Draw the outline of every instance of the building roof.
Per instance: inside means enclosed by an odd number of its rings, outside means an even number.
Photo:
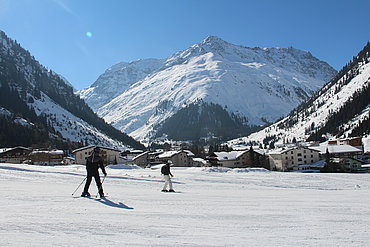
[[[265,155],[265,150],[263,149],[258,148],[254,149],[253,147],[253,151],[261,155]]]
[[[21,149],[31,151],[31,149],[29,148],[24,147],[20,146],[16,146],[18,147],[6,148],[0,148],[0,153],[3,153],[17,149]]]
[[[148,151],[141,153],[133,158],[132,160],[135,160],[139,158],[148,154],[150,152]]]
[[[195,155],[194,153],[189,150],[182,150],[187,153],[187,156],[192,157],[196,156]]]
[[[245,151],[238,151],[222,152],[214,152],[214,153],[219,161],[235,160],[245,153],[249,151],[247,150],[243,150]]]
[[[50,150],[52,151],[44,150],[34,150],[36,151],[32,151],[31,154],[39,154],[43,153],[44,154],[59,155],[63,155],[64,153],[64,151],[62,150]]]
[[[181,153],[182,152],[184,151],[167,151],[165,152],[164,152],[158,155],[158,157],[159,159],[170,158],[177,154]]]
[[[276,149],[269,151],[269,153],[267,154],[271,155],[278,154],[282,154],[293,150],[300,149],[306,149],[314,151],[319,152],[319,151],[310,147],[302,146],[296,146],[294,147],[282,148]]]
[[[344,144],[346,145],[325,145],[315,146],[311,146],[310,149],[319,151],[321,155],[322,154],[325,154],[328,149],[328,152],[333,154],[346,153],[354,153],[361,152],[363,151],[359,149],[350,145]]]
[[[207,164],[207,161],[201,158],[194,158],[193,161],[195,162],[204,163],[202,164]]]
[[[74,153],[88,149],[98,147],[101,149],[105,149],[115,151],[120,152],[119,150],[112,148],[100,146],[92,145],[88,145],[90,146],[86,146],[72,151],[72,153]]]

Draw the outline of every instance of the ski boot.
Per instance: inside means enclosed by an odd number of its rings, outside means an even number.
[[[91,196],[89,192],[83,192],[81,195],[81,197],[90,197]]]

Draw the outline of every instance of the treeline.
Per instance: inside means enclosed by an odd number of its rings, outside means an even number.
[[[314,113],[315,109],[321,106],[326,102],[318,102],[318,106],[314,106],[314,102],[321,96],[334,86],[335,86],[334,94],[336,94],[356,76],[360,73],[359,69],[361,65],[367,64],[369,62],[370,54],[370,43],[368,42],[366,46],[348,63],[339,71],[337,75],[333,78],[311,97],[307,100],[303,102],[289,113],[289,118],[284,122],[279,125],[279,128],[287,128],[291,127],[298,122],[300,117],[303,118],[308,115]],[[311,107],[311,112],[307,111]]]
[[[156,127],[157,131],[155,138],[165,135],[170,139],[175,140],[203,141],[207,142],[214,141],[223,141],[247,135],[260,128],[256,126],[248,126],[245,118],[233,114],[229,114],[224,108],[217,104],[200,101],[200,102],[190,104],[180,110],[158,127]]]
[[[370,103],[370,88],[369,84],[362,89],[364,90],[357,91],[347,103],[340,108],[340,110],[330,115],[328,120],[324,126],[311,135],[308,139],[309,141],[314,140],[323,141],[322,135],[326,133],[330,133],[338,136],[342,135],[346,130],[342,125],[349,122],[354,116],[358,114],[367,107]],[[359,126],[356,128],[355,133],[352,133],[352,135],[358,134],[361,135],[370,133],[368,130],[370,129],[370,125],[368,125],[368,120],[366,121],[360,122]]]

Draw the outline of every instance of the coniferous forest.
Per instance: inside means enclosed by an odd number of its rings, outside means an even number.
[[[246,119],[234,114],[229,114],[227,110],[216,104],[203,102],[189,104],[189,105],[181,109],[175,114],[164,122],[161,126],[158,127],[157,138],[163,135],[167,135],[169,139],[178,140],[186,140],[187,137],[191,141],[206,140],[209,144],[212,139],[216,141],[225,141],[230,139],[248,135],[254,131],[258,130],[262,127],[256,126],[249,126]]]
[[[16,42],[7,37],[5,33],[0,30],[0,39],[4,40],[0,44],[0,107],[11,111],[11,116],[1,116],[2,127],[9,131],[2,131],[2,136],[0,140],[0,145],[4,146],[25,145],[35,143],[44,143],[49,146],[68,146],[73,147],[82,145],[82,143],[74,142],[64,139],[47,124],[46,116],[41,115],[37,116],[34,110],[27,105],[27,101],[31,103],[34,99],[41,99],[41,93],[45,94],[58,104],[76,116],[82,119],[102,132],[114,139],[120,141],[126,145],[138,148],[143,148],[144,146],[127,135],[116,129],[97,116],[80,97],[73,93],[73,89],[70,85],[66,84],[60,76],[40,65],[28,51],[24,49]],[[33,126],[15,126],[13,119],[20,117],[34,124]],[[21,133],[26,133],[26,137],[21,137]]]

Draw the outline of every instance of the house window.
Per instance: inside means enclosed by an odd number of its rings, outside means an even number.
[[[302,153],[298,153],[297,156],[302,156]]]
[[[292,165],[294,165],[294,162],[292,160]]]
[[[315,161],[311,160],[311,164],[312,163]]]
[[[304,158],[306,158],[306,155],[304,155]]]
[[[293,154],[293,151],[291,151],[291,154]]]
[[[300,158],[298,158],[298,161],[302,161],[302,159]]]
[[[291,159],[294,159],[293,155],[292,157],[291,155]]]
[[[288,157],[286,155],[286,160],[288,160]]]
[[[313,158],[313,155],[311,155],[311,158]]]
[[[304,153],[306,153],[306,150],[304,150]]]

